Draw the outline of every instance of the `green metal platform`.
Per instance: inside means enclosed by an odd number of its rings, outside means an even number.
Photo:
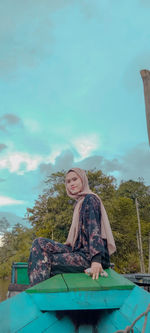
[[[107,271],[108,277],[102,277],[100,276],[98,280],[94,280],[89,276],[83,273],[68,273],[56,275],[53,277],[32,287],[25,292],[30,293],[50,293],[59,292],[82,291],[100,291],[117,289],[122,290],[130,290],[134,288],[135,284],[128,280],[111,269],[105,269],[106,273]]]
[[[70,310],[93,309],[104,309],[108,308],[110,309],[119,308],[123,303],[126,297],[128,296],[135,285],[131,282],[123,277],[119,275],[114,271],[110,269],[107,269],[108,277],[101,277],[97,280],[92,280],[92,278],[83,273],[77,273],[65,274],[57,275],[25,291],[32,296],[32,298],[42,311]],[[122,291],[120,294],[120,290]]]

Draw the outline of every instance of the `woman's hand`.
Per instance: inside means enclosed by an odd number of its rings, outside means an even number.
[[[91,275],[93,280],[97,279],[96,280],[99,278],[99,273],[100,275],[103,271],[103,268],[101,264],[98,262],[92,262],[91,269]]]
[[[92,277],[92,279],[98,279],[99,277],[99,273],[100,275],[103,271],[103,268],[101,264],[102,263],[94,262],[91,264],[90,270],[90,274]],[[89,275],[89,274],[85,269],[85,273]]]

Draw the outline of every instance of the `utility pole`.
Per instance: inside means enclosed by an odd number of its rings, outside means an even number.
[[[148,134],[149,140],[149,145],[150,143],[150,71],[148,70],[141,70],[140,73],[143,81],[144,89],[145,105],[146,111],[147,127]]]
[[[140,270],[142,273],[142,267],[141,256],[140,251],[139,238],[139,233],[137,230],[136,234],[137,240],[137,245],[139,257],[140,265]]]
[[[138,204],[137,198],[136,197],[135,202],[137,215],[138,225],[138,241],[139,249],[140,259],[141,273],[145,273],[144,259],[143,254],[142,241],[141,230],[141,226],[139,213]]]

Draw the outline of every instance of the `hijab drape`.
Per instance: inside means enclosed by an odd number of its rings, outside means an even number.
[[[116,251],[116,248],[115,243],[110,225],[106,211],[102,202],[102,201],[99,196],[90,190],[87,177],[85,171],[79,168],[71,168],[67,173],[67,174],[72,171],[76,173],[80,178],[82,182],[82,191],[77,194],[73,194],[68,190],[66,185],[66,189],[68,196],[76,200],[77,202],[74,210],[72,222],[68,235],[67,239],[65,243],[66,244],[71,245],[73,249],[78,236],[79,228],[79,218],[80,212],[84,199],[87,194],[92,194],[96,196],[99,200],[100,201],[101,217],[101,236],[102,238],[107,240],[108,251],[110,255]]]

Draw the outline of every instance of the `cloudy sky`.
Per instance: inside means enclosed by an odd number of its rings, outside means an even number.
[[[0,212],[12,213],[23,218],[27,207],[32,207],[35,201],[42,192],[45,177],[52,172],[77,166],[87,169],[100,168],[105,174],[116,176],[119,185],[120,180],[137,179],[143,177],[146,185],[150,185],[150,149],[148,141],[142,80],[140,74],[141,69],[150,69],[150,0],[21,0],[6,0],[0,2]]]

